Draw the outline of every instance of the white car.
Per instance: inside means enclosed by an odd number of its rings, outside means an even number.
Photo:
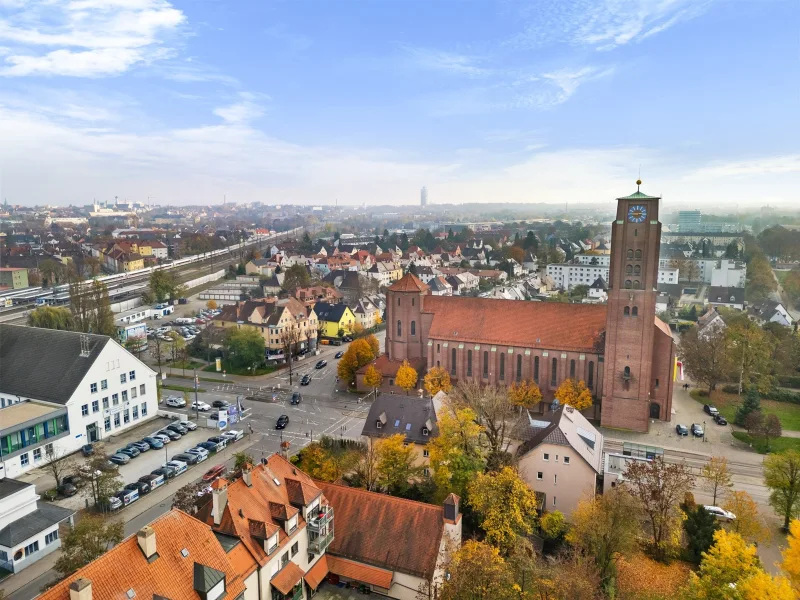
[[[210,405],[202,401],[192,401],[191,405],[191,409],[195,409],[201,411],[207,411],[211,409]]]
[[[182,398],[174,396],[169,396],[166,401],[165,404],[170,407],[177,407],[181,408],[186,406],[186,401]]]
[[[188,420],[182,420],[178,421],[178,423],[183,426],[189,431],[193,431],[197,429],[197,425],[193,422]]]
[[[221,434],[221,437],[226,438],[230,442],[236,441],[242,439],[244,436],[244,432],[241,430],[229,430]]]
[[[193,447],[195,448],[190,448],[184,451],[187,454],[192,454],[198,457],[198,462],[201,462],[207,459],[210,453],[204,448],[200,447]]]
[[[160,433],[155,433],[150,436],[152,437],[161,440],[163,444],[167,444],[171,442],[172,441],[170,437],[164,434]]]
[[[733,513],[722,508],[716,506],[704,505],[705,510],[716,517],[718,519],[726,521],[731,521],[736,519],[736,515]]]
[[[164,467],[171,467],[176,470],[176,476],[184,473],[187,469],[187,464],[181,461],[175,460],[171,460],[161,466]]]

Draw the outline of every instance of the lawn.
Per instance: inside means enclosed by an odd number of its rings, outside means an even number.
[[[792,438],[782,437],[770,439],[770,452],[775,453],[790,449],[800,451],[800,438]],[[753,449],[762,454],[766,454],[766,440],[760,436],[751,436],[744,432],[733,432],[733,436],[737,439],[748,444],[752,445]]]
[[[269,367],[261,366],[256,368],[255,372],[254,372],[246,367],[240,367],[231,365],[228,361],[224,360],[222,362],[222,369],[229,375],[236,375],[249,376],[253,375],[257,376],[269,374],[277,370],[273,367]],[[211,364],[204,368],[203,371],[210,372],[216,372],[216,364]]]
[[[800,405],[789,403],[762,399],[761,403],[763,414],[774,414],[780,419],[782,427],[787,430],[800,431]],[[743,398],[735,394],[729,394],[716,389],[711,396],[711,402],[729,422],[733,422],[739,405]],[[696,401],[702,404],[709,403],[709,399],[699,395],[700,390],[693,390],[689,393]]]
[[[165,384],[160,386],[163,389],[175,391],[186,392],[191,393],[195,391],[194,387],[182,386],[167,384]],[[197,392],[206,392],[207,390],[203,388],[198,387]]]
[[[180,361],[170,362],[166,365],[170,368],[174,370],[191,370],[196,368],[201,370],[207,363],[194,360],[189,360],[187,361]]]

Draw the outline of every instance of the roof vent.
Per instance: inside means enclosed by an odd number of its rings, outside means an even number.
[[[273,477],[272,479],[276,486],[280,486],[280,482],[278,478],[277,477]]]
[[[189,552],[188,549],[184,548],[181,551],[181,555],[185,558],[189,556]]]
[[[136,596],[136,595],[135,591],[131,588],[126,593],[127,598],[132,599]]]

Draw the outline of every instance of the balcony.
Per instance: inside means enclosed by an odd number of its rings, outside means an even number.
[[[318,533],[327,531],[327,526],[332,522],[334,515],[334,511],[332,507],[328,506],[322,506],[308,514],[306,519],[309,530]]]
[[[331,526],[330,531],[326,534],[317,534],[310,531],[309,535],[308,552],[315,554],[322,554],[332,542],[334,538],[334,534]]]

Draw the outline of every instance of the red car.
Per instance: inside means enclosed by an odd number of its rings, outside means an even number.
[[[210,482],[215,480],[223,474],[225,469],[224,465],[216,465],[207,471],[202,477],[203,481]]]
[[[206,320],[201,318],[197,318],[195,321],[195,324],[206,324],[207,322]]]

